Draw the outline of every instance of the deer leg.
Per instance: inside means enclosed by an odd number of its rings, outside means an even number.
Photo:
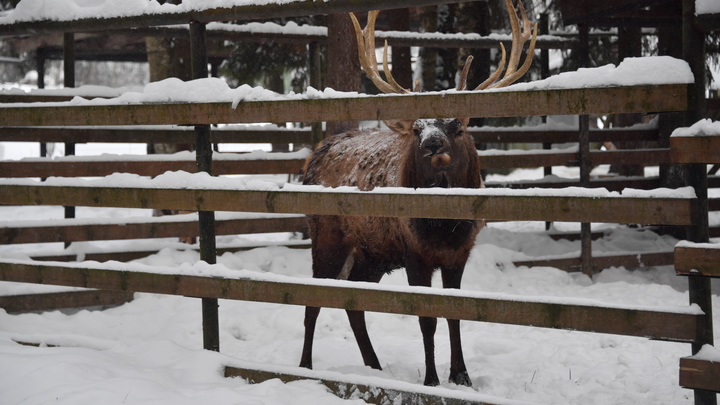
[[[381,370],[382,369],[376,354],[374,350],[368,334],[365,320],[364,311],[359,311],[347,310],[347,315],[357,343],[359,347],[365,365],[375,369]]]
[[[434,353],[435,352],[434,335],[436,331],[437,319],[430,317],[419,317],[420,328],[423,336],[424,352],[425,356],[426,370],[424,385],[429,386],[436,386],[440,383],[436,369]],[[421,263],[419,258],[411,258],[406,261],[406,268],[408,281],[411,286],[431,286],[432,275],[434,269]]]
[[[312,369],[312,350],[315,326],[321,307],[306,307],[304,324],[305,328],[304,341],[300,364],[299,366],[305,368]]]
[[[369,337],[366,324],[364,311],[347,310],[347,315],[365,365],[378,370],[382,369]],[[375,271],[363,261],[353,259],[351,264],[349,257],[344,266],[344,268],[355,265],[352,270],[347,272],[348,276],[347,279],[352,281],[379,282],[385,272],[379,271]],[[356,253],[354,249],[348,257],[355,256]],[[345,273],[344,269],[341,274]]]
[[[447,319],[449,331],[451,354],[451,364],[449,380],[456,384],[471,387],[472,383],[466,368],[462,351],[460,329],[460,320]],[[464,268],[442,268],[443,288],[450,288],[459,289]]]
[[[344,236],[341,230],[338,218],[330,216],[309,216],[308,220],[312,242],[312,256],[313,278],[338,278],[346,264],[351,259],[350,248],[341,242]],[[301,356],[300,367],[312,369],[312,352],[316,323],[321,307],[306,307],[304,324],[305,328],[303,349]]]

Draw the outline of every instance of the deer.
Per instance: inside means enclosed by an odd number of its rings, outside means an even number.
[[[367,192],[377,187],[446,188],[484,188],[480,172],[479,157],[472,138],[466,131],[469,117],[448,119],[384,120],[388,130],[353,130],[326,138],[306,160],[303,184],[329,187],[352,186]],[[467,260],[484,221],[476,220],[352,216],[308,215],[308,232],[311,239],[312,272],[314,278],[371,282],[378,283],[385,274],[405,267],[409,285],[430,287],[433,274],[440,269],[443,288],[459,289]],[[474,90],[509,86],[525,74],[531,65],[537,34],[537,25],[530,22],[520,1],[521,22],[510,0],[505,0],[513,31],[509,63],[504,76],[500,78],[506,62],[505,46],[500,44],[502,56],[497,70]],[[393,77],[387,63],[387,40],[385,44],[383,65],[387,80],[381,77],[375,52],[375,22],[379,11],[370,11],[366,28],[362,29],[354,14],[349,13],[356,32],[361,67],[382,93],[406,94],[412,92],[400,86]],[[457,385],[472,386],[462,351],[459,320],[448,319],[451,354],[449,381]],[[365,365],[378,370],[382,368],[368,335],[364,312],[359,310],[346,310],[348,319]],[[419,322],[422,335],[426,368],[424,382],[428,387],[440,384],[435,364],[434,341],[437,318],[420,317]],[[307,306],[305,310],[305,331],[300,367],[312,369],[312,353],[314,333],[320,308]],[[468,56],[458,81],[457,90],[467,90],[467,78],[472,56]],[[524,45],[531,38],[525,62],[518,68]]]

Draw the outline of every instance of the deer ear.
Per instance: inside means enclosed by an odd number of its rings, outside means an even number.
[[[383,121],[390,129],[401,134],[411,134],[414,126],[415,120],[387,120]]]
[[[463,127],[467,127],[467,126],[469,123],[470,118],[469,117],[467,118],[458,118],[462,123]]]

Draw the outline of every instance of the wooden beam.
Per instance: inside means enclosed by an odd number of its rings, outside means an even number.
[[[537,131],[530,128],[514,130],[493,130],[469,128],[468,131],[478,143],[558,143],[577,142],[578,138],[578,130],[559,130]],[[590,129],[590,142],[619,141],[658,141],[658,133],[657,129],[634,130],[626,130],[619,128],[611,129]]]
[[[675,265],[676,273],[680,275],[693,276],[720,277],[720,248],[714,248],[709,245],[700,245],[692,247],[686,246],[680,246],[675,248]]]
[[[327,378],[328,373],[323,373],[324,377],[319,377],[318,373],[302,368],[294,369],[294,373],[288,372],[279,372],[276,367],[273,371],[256,368],[243,368],[231,366],[226,366],[224,370],[224,376],[230,378],[241,378],[252,384],[261,383],[271,379],[278,379],[285,383],[301,380],[317,380],[326,387],[335,395],[343,399],[354,399],[361,398],[364,403],[383,405],[391,404],[406,405],[416,404],[439,405],[488,405],[497,404],[497,402],[488,402],[482,394],[463,392],[436,387],[414,386],[408,383],[394,381],[390,386],[384,386],[379,379],[377,384],[368,384],[368,378],[357,379],[350,376],[338,374],[337,379]],[[399,390],[398,385],[407,387]],[[284,371],[289,368],[283,367]],[[416,387],[415,392],[411,389]]]
[[[720,392],[720,362],[714,362],[686,357],[680,359],[680,364],[679,385],[685,388],[705,390],[709,391]]]
[[[105,240],[118,240],[173,237],[198,236],[198,225],[197,220],[182,220],[172,221],[172,217],[164,217],[162,221],[152,221],[148,217],[148,222],[136,223],[122,223],[88,224],[75,225],[72,221],[59,220],[51,226],[24,226],[20,227],[0,226],[0,244],[67,242]],[[216,234],[221,235],[247,234],[277,232],[299,232],[306,224],[306,218],[302,216],[262,218],[254,218],[223,220],[216,220]]]
[[[9,313],[56,310],[68,308],[101,307],[117,306],[133,300],[134,292],[95,290],[89,290],[87,291],[79,291],[48,293],[0,296],[0,307]]]
[[[704,163],[711,164],[720,163],[720,136],[698,136],[680,137],[674,136],[670,138],[670,146],[672,163]]]
[[[578,166],[578,153],[558,151],[554,153],[539,150],[517,153],[509,153],[501,151],[496,154],[485,152],[481,154],[480,165],[481,169],[500,168],[523,168],[557,166]],[[590,160],[593,165],[620,163],[629,161],[648,165],[653,165],[669,163],[671,152],[667,149],[641,149],[637,150],[590,151]]]
[[[696,339],[695,325],[701,315],[688,312],[669,312],[574,304],[566,302],[534,302],[519,296],[514,299],[480,298],[455,292],[451,295],[436,294],[432,288],[422,289],[423,293],[387,288],[370,289],[354,287],[353,282],[304,280],[297,282],[280,282],[242,278],[207,277],[172,274],[161,274],[101,268],[64,266],[53,264],[0,262],[0,280],[115,290],[239,300],[379,312],[434,317],[450,317],[454,319],[606,333],[653,338],[660,340],[691,342]]]
[[[631,269],[667,265],[673,264],[673,252],[646,252],[648,253],[623,254],[619,254],[596,256],[592,258],[594,272],[599,272],[606,268],[615,267],[623,267]],[[551,267],[563,270],[569,272],[576,272],[581,270],[580,257],[553,259],[548,259],[517,261],[512,263],[516,266],[537,267]]]
[[[138,161],[69,161],[57,160],[39,161],[0,161],[0,178],[19,177],[88,177],[105,176],[115,173],[131,173],[143,176],[157,176],[169,171],[183,171],[195,173],[197,169],[195,161],[186,160],[168,161],[169,160],[153,161],[148,160]],[[306,159],[269,159],[267,160],[217,160],[213,162],[213,174],[217,175],[236,174],[301,174]]]
[[[518,91],[426,93],[416,95],[390,95],[341,98],[242,102],[234,110],[229,102],[204,103],[106,105],[37,105],[6,107],[0,108],[0,126],[149,125],[187,125],[229,123],[339,121],[434,118],[532,116],[555,114],[567,115],[681,111],[687,108],[688,84],[669,84],[644,86]]]
[[[194,11],[180,9],[176,12],[145,14],[134,16],[107,18],[88,18],[65,21],[42,20],[0,25],[0,36],[63,32],[77,32],[102,31],[162,25],[186,24],[192,21],[203,23],[218,21],[248,21],[287,17],[370,11],[377,9],[388,9],[454,3],[467,0],[385,0],[380,2],[376,0],[328,0],[320,2],[313,0],[299,0],[290,2],[237,5],[230,7],[220,7]]]
[[[11,142],[64,142],[87,143],[91,142],[114,143],[193,143],[195,139],[192,127],[168,129],[148,127],[144,128],[122,127],[113,128],[57,127],[4,127],[0,132],[0,141]],[[228,129],[213,129],[211,137],[214,143],[293,143],[312,144],[310,130],[303,129],[259,130],[249,128],[236,130]]]
[[[32,260],[47,262],[69,262],[88,261],[105,262],[109,261],[126,262],[146,257],[158,253],[158,248],[155,249],[123,250],[96,252],[70,253],[61,252],[57,254],[49,254],[45,253],[41,255],[33,254],[29,255]],[[225,253],[233,253],[271,246],[281,246],[292,249],[310,249],[310,240],[299,240],[276,244],[263,243],[253,244],[244,244],[233,246],[223,246],[216,249],[217,254],[221,255]],[[198,245],[187,245],[186,250],[199,250]],[[176,250],[184,250],[179,248]]]
[[[191,211],[236,211],[282,213],[300,213],[320,215],[361,215],[385,217],[485,219],[490,220],[531,220],[550,221],[626,223],[681,225],[691,225],[696,208],[696,198],[607,197],[577,196],[547,191],[541,195],[526,195],[510,191],[501,193],[496,190],[475,190],[468,193],[449,194],[415,191],[405,194],[382,194],[378,192],[342,192],[239,190],[213,189],[174,189],[115,187],[79,187],[5,184],[0,189],[0,204],[25,205],[59,205],[172,209]]]

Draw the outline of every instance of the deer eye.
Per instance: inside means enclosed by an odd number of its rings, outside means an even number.
[[[463,136],[465,133],[465,131],[461,129],[460,131],[459,129],[455,135],[457,137]]]

